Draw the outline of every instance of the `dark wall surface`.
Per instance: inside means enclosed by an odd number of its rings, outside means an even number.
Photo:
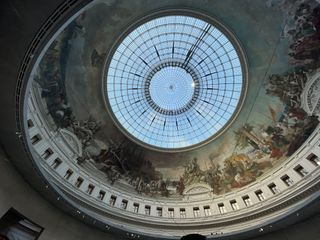
[[[18,211],[23,215],[41,226],[45,228],[39,239],[48,240],[88,240],[90,239],[95,240],[104,239],[102,240],[123,239],[118,236],[114,237],[107,233],[101,231],[83,223],[65,213],[44,199],[23,179],[12,165],[0,148],[0,167],[1,171],[0,178],[0,217],[6,213],[8,209],[12,207]]]

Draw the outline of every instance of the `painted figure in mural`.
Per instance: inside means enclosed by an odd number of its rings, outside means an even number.
[[[176,186],[176,192],[180,194],[181,195],[182,195],[185,189],[185,186],[183,177],[180,177],[180,179]]]
[[[74,133],[81,141],[83,146],[87,146],[90,145],[91,141],[93,140],[93,136],[100,128],[100,123],[95,121],[91,119],[82,121],[79,121],[74,119],[70,121],[71,128]]]
[[[277,97],[286,104],[282,115],[276,123],[275,126],[268,126],[266,132],[270,137],[271,135],[270,144],[272,150],[271,155],[272,158],[279,158],[284,155],[288,156],[292,155],[311,133],[317,124],[316,118],[308,117],[306,113],[300,108],[301,101],[300,96],[307,80],[307,76],[305,72],[299,70],[296,72],[289,73],[282,75],[274,75],[270,76],[266,93]]]
[[[222,190],[221,183],[222,185],[222,172],[220,169],[220,165],[218,164],[214,164],[212,160],[213,159],[210,159],[211,164],[210,168],[206,171],[205,176],[206,181],[210,186],[212,188],[213,192],[214,193],[218,195]]]
[[[262,139],[253,133],[253,129],[255,128],[248,123],[246,123],[236,131],[235,132],[235,139],[238,145],[242,150],[250,145],[255,149],[259,149],[265,152],[267,152],[269,151],[268,146],[265,141],[266,140]]]
[[[184,180],[186,185],[190,185],[194,183],[204,182],[205,180],[204,174],[199,165],[198,164],[198,160],[197,158],[193,158],[192,160],[188,162],[188,163],[185,167],[183,177]]]
[[[287,18],[286,27],[283,34],[289,41],[290,45],[290,49],[289,53],[290,59],[290,63],[295,66],[307,72],[314,70],[320,67],[319,59],[320,47],[319,43],[320,41],[320,7],[318,2],[314,0],[302,0],[296,1],[290,4],[292,6],[285,8],[281,7],[283,11],[287,13]]]
[[[300,107],[300,103],[301,101],[300,96],[307,80],[307,77],[305,73],[301,71],[297,72],[295,72],[289,73],[285,75],[274,74],[269,77],[269,81],[267,87],[267,91],[266,89],[267,94],[275,96],[281,98],[279,99],[285,103],[285,104],[291,108],[296,108]]]
[[[77,163],[81,165],[81,164],[85,163],[85,162],[90,160],[91,159],[92,159],[91,155],[86,151],[84,151],[82,156],[78,157],[77,159]]]
[[[98,169],[106,174],[107,179],[113,184],[120,178],[124,180],[129,184],[134,187],[139,194],[143,194],[168,196],[169,192],[167,188],[167,183],[163,181],[160,173],[156,171],[151,162],[145,159],[143,152],[136,148],[136,147],[125,142],[120,143],[109,143],[108,149],[101,149],[99,154],[90,156]],[[78,163],[82,163],[89,158],[83,157],[78,159]]]
[[[101,66],[102,65],[104,60],[106,56],[106,54],[105,53],[99,54],[99,53],[95,48],[92,52],[91,57],[91,64],[93,67],[97,67],[97,68]]]
[[[250,168],[253,166],[251,163],[249,164],[250,159],[244,154],[235,154],[225,160],[224,163],[224,173],[223,171],[225,185],[226,183],[231,188],[240,187],[246,184],[255,180],[257,172]]]

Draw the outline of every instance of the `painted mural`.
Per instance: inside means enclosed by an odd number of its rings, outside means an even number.
[[[186,188],[199,184],[205,184],[216,195],[223,194],[250,184],[269,170],[287,159],[304,143],[318,124],[318,119],[307,115],[300,107],[300,96],[307,79],[307,73],[320,67],[320,7],[313,1],[308,1],[286,8],[287,1],[267,1],[270,7],[277,7],[286,12],[286,26],[281,38],[289,43],[289,65],[284,72],[270,72],[262,82],[258,92],[254,89],[248,92],[248,98],[255,96],[254,101],[247,102],[243,107],[248,114],[239,117],[229,130],[216,140],[197,150],[184,153],[155,153],[150,150],[146,150],[125,138],[112,123],[95,92],[100,92],[100,76],[107,51],[101,43],[102,34],[108,35],[109,30],[95,35],[90,34],[90,24],[98,24],[101,19],[101,8],[91,9],[81,15],[68,26],[51,45],[42,60],[34,80],[34,88],[40,89],[40,95],[47,108],[49,122],[53,130],[66,129],[74,133],[82,144],[83,154],[74,160],[81,166],[88,164],[102,172],[110,183],[152,197],[165,197],[180,198],[184,196]],[[109,18],[116,25],[119,18],[110,13]],[[127,12],[123,9],[121,17],[126,17]],[[97,16],[95,20],[89,20],[93,15]],[[80,98],[84,101],[76,100]]]

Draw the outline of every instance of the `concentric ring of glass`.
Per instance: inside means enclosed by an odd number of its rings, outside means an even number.
[[[191,148],[210,139],[224,128],[233,116],[238,106],[243,88],[243,78],[241,65],[238,54],[234,46],[222,31],[206,21],[192,16],[176,15],[170,15],[153,19],[142,24],[129,33],[116,48],[108,65],[105,80],[106,97],[113,116],[120,127],[133,140],[149,147],[166,151]]]

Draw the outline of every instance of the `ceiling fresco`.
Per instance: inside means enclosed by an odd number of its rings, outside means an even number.
[[[91,166],[105,175],[108,182],[119,188],[145,196],[154,197],[183,198],[194,187],[201,185],[205,191],[211,191],[215,195],[220,195],[245,186],[255,181],[261,176],[288,159],[306,140],[318,124],[318,119],[307,115],[300,107],[301,101],[300,96],[307,79],[307,73],[319,67],[314,57],[319,51],[314,42],[320,40],[314,35],[319,34],[319,23],[313,21],[320,12],[312,4],[304,10],[292,5],[291,14],[285,14],[276,6],[270,6],[264,1],[256,1],[234,7],[229,17],[222,15],[223,5],[217,2],[206,9],[205,0],[196,4],[199,11],[214,14],[234,32],[242,44],[247,56],[248,66],[248,88],[247,95],[239,115],[229,129],[216,139],[194,150],[177,153],[160,152],[144,148],[128,139],[114,124],[105,107],[102,91],[103,83],[104,65],[109,52],[117,38],[136,18],[152,10],[148,4],[144,4],[140,1],[101,1],[94,4],[75,19],[59,34],[46,51],[33,78],[33,88],[40,92],[40,96],[45,106],[52,131],[64,129],[75,134],[82,143],[83,154],[74,160],[81,166]],[[299,13],[314,16],[311,20],[311,26],[300,34],[287,34],[288,29],[297,33],[299,29],[299,23],[294,21],[294,15]],[[152,6],[156,9],[165,6],[173,7],[172,2],[165,1]],[[248,13],[245,17],[236,14],[240,7],[243,16],[244,11]],[[302,44],[304,38],[308,40]],[[250,26],[250,31],[245,26]],[[305,49],[309,50],[301,54]]]

